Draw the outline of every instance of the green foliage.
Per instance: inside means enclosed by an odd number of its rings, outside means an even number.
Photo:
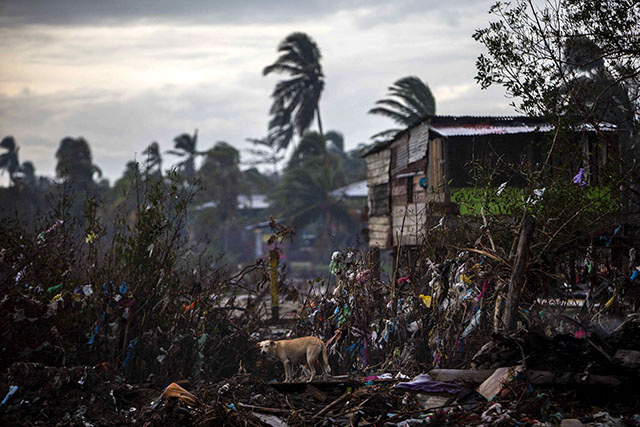
[[[0,225],[0,241],[4,242],[0,256],[0,284],[4,293],[0,323],[4,330],[3,353],[0,364],[4,368],[16,360],[45,362],[52,365],[105,364],[132,381],[150,380],[149,374],[160,384],[177,376],[190,377],[206,373],[211,378],[238,368],[238,357],[221,351],[227,345],[248,347],[249,338],[228,319],[224,311],[213,309],[214,301],[207,298],[214,293],[221,295],[226,274],[222,268],[211,269],[212,262],[191,252],[186,231],[187,206],[194,197],[192,186],[184,187],[180,176],[171,172],[165,181],[143,181],[137,176],[128,192],[135,195],[135,211],[122,210],[113,225],[101,223],[101,203],[93,197],[87,199],[82,220],[71,216],[75,196],[62,192],[49,216],[40,223],[38,231],[32,232],[17,220],[2,221]],[[31,333],[24,335],[24,327],[28,322]]]
[[[475,80],[484,88],[496,84],[504,85],[508,95],[519,100],[515,106],[528,115],[554,116],[559,115],[572,119],[574,123],[595,123],[606,120],[628,127],[638,118],[638,87],[640,72],[640,36],[637,30],[640,19],[640,6],[632,0],[599,1],[563,0],[545,3],[541,8],[526,0],[511,2],[498,2],[490,8],[490,13],[497,18],[485,28],[475,31],[473,38],[485,45],[488,53],[480,55],[476,63],[478,72]]]

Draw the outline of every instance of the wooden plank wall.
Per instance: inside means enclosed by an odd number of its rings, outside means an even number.
[[[380,184],[389,183],[390,151],[391,150],[387,149],[370,155],[365,158],[367,169],[367,183],[370,191],[373,186]]]
[[[369,217],[368,221],[369,237],[369,247],[389,248],[390,244],[390,232],[391,228],[390,225],[391,217],[387,215],[388,216],[383,216]]]
[[[389,176],[391,149],[387,149],[367,156],[365,159],[367,166],[367,174],[368,196],[369,212],[375,212],[372,208],[374,204],[378,207],[380,200],[376,202],[376,198],[380,199],[386,197],[388,201],[390,194]],[[382,216],[370,216],[368,220],[369,240],[369,246],[372,247],[386,248],[390,246],[391,226],[390,214]],[[386,194],[381,194],[380,190],[386,183]],[[377,188],[376,192],[373,188]]]
[[[419,236],[425,234],[426,220],[426,203],[415,203],[404,206],[392,206],[392,231],[393,245],[396,246],[399,244],[406,245],[416,245],[420,238]]]
[[[429,185],[428,192],[441,192],[443,189],[444,181],[443,177],[444,173],[443,152],[443,147],[444,143],[442,138],[436,138],[429,141],[429,162],[428,171],[429,175],[428,179]]]

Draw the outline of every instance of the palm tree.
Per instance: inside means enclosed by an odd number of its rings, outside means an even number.
[[[19,148],[17,145],[13,136],[6,136],[0,143],[0,147],[5,148],[6,152],[0,155],[0,169],[6,170],[8,172],[10,180],[13,184],[15,181],[15,175],[19,170],[19,165],[18,154]]]
[[[198,176],[202,183],[204,189],[199,196],[204,201],[215,201],[217,209],[216,212],[220,220],[224,222],[234,216],[237,208],[237,203],[238,195],[245,192],[243,187],[242,174],[239,167],[240,163],[240,153],[231,145],[223,141],[219,141],[214,146],[205,153],[204,160],[198,172]]]
[[[294,129],[301,137],[309,127],[315,116],[317,120],[320,134],[323,134],[319,105],[319,101],[324,87],[324,76],[320,62],[321,58],[321,52],[314,40],[305,33],[296,32],[287,36],[280,44],[278,48],[280,55],[274,63],[264,68],[263,76],[275,72],[290,74],[291,78],[277,83],[272,94],[273,103],[269,113],[273,116],[269,124],[270,137],[278,141],[278,147],[285,150],[293,136]]]
[[[333,151],[344,154],[344,137],[342,133],[334,130],[329,130],[325,135],[326,141],[332,143],[328,148]]]
[[[410,127],[427,115],[435,115],[436,111],[435,99],[432,94],[428,86],[419,78],[415,76],[408,76],[397,80],[393,85],[388,88],[389,92],[388,97],[375,102],[377,106],[369,110],[369,114],[376,114],[388,117],[404,127]],[[400,129],[388,129],[372,136],[372,138],[392,138]]]
[[[65,137],[61,142],[56,154],[58,162],[56,166],[56,172],[58,176],[70,181],[81,182],[93,181],[93,175],[97,173],[98,177],[102,175],[100,168],[93,164],[91,150],[87,141],[82,137],[75,138],[69,137]]]
[[[308,132],[303,136],[298,145],[293,152],[289,160],[288,166],[292,167],[300,165],[301,163],[313,158],[318,158],[323,159],[328,155],[326,139],[320,134],[316,132]]]
[[[166,153],[186,158],[178,164],[183,173],[188,178],[195,176],[195,156],[201,154],[196,150],[197,144],[198,131],[196,128],[192,137],[188,133],[184,133],[174,138],[174,146],[176,150],[170,150]]]
[[[162,171],[161,169],[162,165],[162,157],[160,151],[159,144],[155,141],[149,144],[142,154],[146,156],[145,167],[145,174],[148,178],[150,175],[162,177]]]

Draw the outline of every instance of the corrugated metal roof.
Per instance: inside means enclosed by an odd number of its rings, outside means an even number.
[[[367,197],[368,195],[367,180],[362,180],[334,190],[329,193],[334,197],[343,198],[348,198]]]
[[[237,207],[240,209],[265,209],[269,207],[269,204],[265,195],[253,195],[249,197],[245,195],[238,195],[237,202]],[[199,210],[215,208],[217,207],[217,201],[208,201],[194,207],[195,210]]]
[[[529,133],[536,132],[549,132],[555,128],[543,118],[522,116],[427,116],[414,125],[400,132],[391,140],[378,143],[364,153],[363,157],[370,155],[385,149],[394,141],[419,126],[426,124],[430,130],[442,136],[448,137],[457,136],[474,136]],[[600,131],[614,131],[618,128],[612,124],[603,122],[598,125]],[[594,125],[584,124],[577,130],[586,131],[595,131]]]
[[[476,124],[452,126],[430,126],[430,129],[443,136],[449,137],[454,136],[475,136],[490,135],[513,134],[518,134],[536,132],[546,132],[551,131],[553,127],[547,124],[525,124],[524,123],[517,125],[502,125],[480,124]]]

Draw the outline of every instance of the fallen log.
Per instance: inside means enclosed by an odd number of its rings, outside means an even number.
[[[478,384],[483,382],[494,373],[495,369],[483,370],[474,370],[452,369],[433,369],[427,373],[436,381],[445,382],[457,381]]]
[[[621,384],[621,381],[616,378],[611,376],[595,375],[588,375],[581,373],[571,373],[555,374],[549,371],[528,370],[523,372],[519,378],[534,385],[553,384],[577,384],[600,385],[611,387],[615,387]],[[445,382],[457,381],[475,384],[481,384],[497,370],[470,370],[448,369],[433,369],[429,373],[434,380]]]

